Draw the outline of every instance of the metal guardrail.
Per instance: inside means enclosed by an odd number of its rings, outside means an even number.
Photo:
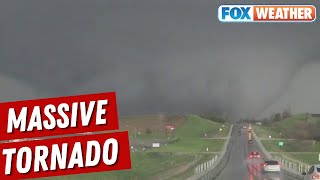
[[[215,155],[212,159],[203,163],[198,165],[198,166],[194,168],[194,174],[200,174],[207,169],[214,165],[214,164],[218,159],[219,155]]]
[[[229,140],[230,142],[232,131],[233,133],[233,124],[230,128],[227,138],[225,142],[222,150],[220,154],[215,156],[214,158],[204,163],[197,166],[194,170],[194,175],[186,179],[189,180],[211,180],[217,177],[219,174],[223,169],[227,163],[229,159],[230,155],[230,150],[229,152],[230,145]]]

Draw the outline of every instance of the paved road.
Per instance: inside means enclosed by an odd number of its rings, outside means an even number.
[[[252,151],[257,151],[261,153],[260,149],[255,145],[255,141],[251,146],[247,142],[247,132],[243,130],[242,131],[241,135],[238,135],[237,128],[235,126],[235,130],[231,137],[230,141],[231,145],[230,152],[231,150],[231,155],[229,160],[225,168],[216,179],[217,180],[275,180],[293,180],[293,178],[281,172],[280,174],[273,173],[269,173],[265,174],[261,172],[261,164],[266,157],[262,157],[261,160],[248,160],[248,154]]]

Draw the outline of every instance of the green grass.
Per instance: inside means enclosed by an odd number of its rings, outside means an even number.
[[[186,117],[186,120],[178,126],[177,125],[175,134],[178,139],[168,142],[165,148],[162,143],[161,146],[163,147],[150,149],[145,152],[139,152],[131,153],[132,169],[126,170],[94,173],[46,178],[42,179],[65,180],[84,180],[88,179],[95,180],[106,180],[104,179],[113,180],[129,180],[152,179],[154,175],[164,173],[170,169],[185,165],[193,161],[197,152],[206,152],[206,148],[208,147],[210,152],[221,151],[223,145],[225,141],[224,139],[198,139],[206,137],[203,135],[206,133],[208,137],[223,137],[227,135],[230,126],[227,125],[223,128],[222,124],[198,117],[200,116],[191,115]],[[143,117],[145,118],[134,117],[139,127],[145,125],[141,130],[141,134],[136,134],[136,139],[134,136],[134,131],[130,127],[130,139],[134,139],[143,142],[153,142],[153,139],[166,139],[164,133],[153,130],[151,134],[146,134],[143,130],[151,125],[151,120],[155,121],[156,117],[150,116]],[[184,179],[193,174],[193,168],[200,163],[210,159],[216,154],[197,154],[200,156],[200,160],[193,166],[183,173],[182,173],[170,179]],[[130,118],[123,120],[127,123],[136,124]],[[181,154],[173,152],[190,152],[192,153]],[[224,129],[223,131],[219,131],[220,128]],[[148,125],[143,122],[148,121]],[[191,139],[183,139],[185,138],[193,138]]]
[[[160,152],[206,152],[206,148],[208,148],[209,152],[216,152],[221,151],[222,148],[224,144],[225,140],[215,139],[178,139],[170,143],[165,146],[162,145],[160,148],[154,148],[149,150],[149,151]]]
[[[319,164],[319,153],[292,153],[288,154],[290,153],[285,153],[286,156],[291,158],[294,159],[299,160],[297,161],[303,162],[310,165],[313,164]]]
[[[307,121],[307,117],[306,114],[298,114],[290,117],[274,123],[275,126],[279,127],[279,129],[295,129],[295,125],[298,123],[304,122],[308,122],[313,123],[320,120],[319,118],[315,117],[313,117],[309,118],[309,121]]]
[[[128,136],[131,138],[143,139],[141,140],[146,139],[165,139],[165,135],[163,134],[158,133],[146,134],[147,133],[136,134],[136,138],[134,134],[135,133],[132,133]]]
[[[174,155],[171,153],[150,153],[152,152],[146,153],[132,153],[131,157],[132,163],[132,170],[126,170],[106,172],[95,173],[76,175],[62,176],[58,177],[44,178],[41,179],[54,180],[85,180],[89,179],[94,180],[106,180],[104,179],[113,180],[128,180],[132,179],[136,180],[145,179],[150,179],[154,175],[165,171],[171,168],[177,167],[188,163],[194,159],[194,155],[191,154],[187,155]]]
[[[281,138],[281,136],[278,130],[277,132],[275,128],[261,126],[259,125],[252,125],[253,128],[257,136],[261,138],[269,138],[270,135],[273,138]]]
[[[226,137],[229,131],[230,126],[227,124],[223,124],[219,123],[206,119],[200,117],[196,115],[187,115],[184,122],[178,126],[176,126],[175,135],[179,138],[194,138],[217,137]],[[139,135],[137,132],[136,136],[133,128],[129,128],[129,137],[132,138],[141,139],[141,140],[148,139],[166,139],[165,130],[159,129],[155,130],[153,129],[151,134],[146,134],[146,132],[141,130]],[[126,119],[126,121],[131,122],[131,124],[136,121],[140,123],[141,124],[143,124],[143,121],[152,121],[152,120],[153,116],[147,116],[141,119],[140,119],[136,117],[130,121],[129,120],[127,120],[131,118]],[[148,126],[144,125],[147,127],[141,129],[145,130]],[[219,131],[221,127],[222,131]],[[153,121],[156,122],[154,119]],[[204,135],[207,134],[207,136]]]
[[[319,164],[319,159],[318,161],[319,156],[319,153],[311,152],[313,153],[293,153],[284,152],[280,153],[273,153],[273,155],[277,155],[276,156],[291,160],[298,163],[301,162],[310,165],[315,164]]]
[[[214,122],[207,119],[205,119],[195,115],[189,115],[186,117],[186,121],[183,126],[179,127],[177,127],[176,132],[176,137],[185,138],[200,138],[205,137],[205,134],[207,134],[207,137],[226,137],[229,131],[229,126],[225,125],[225,127],[223,128],[221,123]],[[224,131],[219,131],[220,128],[224,129],[223,130]]]
[[[273,152],[277,152],[276,155],[289,159],[296,161],[302,162],[310,165],[311,164],[319,163],[318,158],[320,150],[320,142],[318,141],[291,140],[281,140],[284,144],[283,148],[278,146],[279,140],[275,140],[269,139],[271,140],[263,140],[261,141],[265,148],[269,151]],[[295,136],[296,130],[303,124],[320,122],[320,118],[312,117],[308,119],[306,114],[298,114],[271,124],[270,126],[263,126],[253,125],[254,130],[258,137],[263,138],[268,138],[269,134],[274,138],[285,138],[290,139]],[[304,132],[308,134],[308,129]]]
[[[295,132],[297,128],[298,124],[300,124],[304,122],[307,123],[314,123],[320,121],[320,118],[314,117],[310,117],[308,121],[307,118],[306,114],[297,114],[285,119],[275,122],[270,126],[265,126],[253,125],[253,127],[258,137],[264,138],[268,138],[269,134],[270,135],[274,138],[292,138],[292,136]]]
[[[311,141],[289,140],[280,140],[285,143],[283,147],[279,147],[278,144],[279,140],[261,140],[262,143],[266,149],[267,150],[273,152],[320,152],[320,142],[315,142],[315,144]]]

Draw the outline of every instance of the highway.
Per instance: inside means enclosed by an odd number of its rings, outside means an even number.
[[[262,168],[261,163],[266,159],[254,141],[250,146],[247,141],[248,141],[248,135],[246,130],[242,129],[241,131],[241,135],[238,134],[239,127],[235,127],[230,140],[231,145],[229,149],[230,153],[230,157],[225,167],[215,180],[234,180],[232,179],[241,180],[293,180],[293,178],[287,175],[282,172],[280,174],[274,173],[268,173],[264,174],[261,170]],[[260,160],[253,160],[248,158],[249,153],[253,151],[258,151],[262,157]]]

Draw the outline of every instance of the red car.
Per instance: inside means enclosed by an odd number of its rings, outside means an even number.
[[[254,151],[249,154],[249,158],[260,158],[260,154],[258,152]]]

